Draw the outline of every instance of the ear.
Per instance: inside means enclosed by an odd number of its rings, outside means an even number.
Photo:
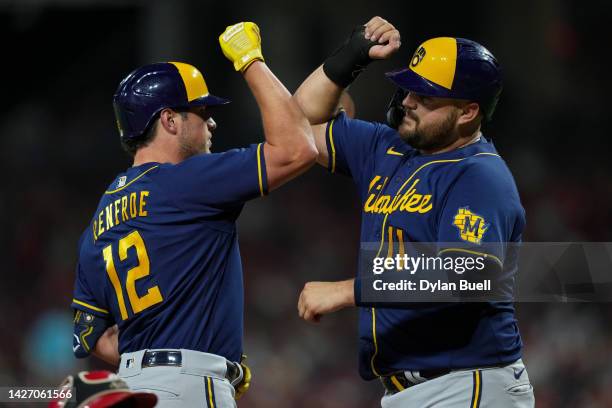
[[[474,102],[469,102],[459,108],[459,116],[457,122],[458,125],[462,125],[467,124],[475,120],[479,116],[480,110],[478,103]]]
[[[172,134],[176,134],[179,132],[180,120],[180,115],[170,109],[166,108],[160,112],[160,122],[162,126],[168,133]]]

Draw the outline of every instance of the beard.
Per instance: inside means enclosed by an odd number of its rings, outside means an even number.
[[[402,123],[398,129],[401,139],[415,149],[426,151],[433,151],[441,149],[451,144],[457,140],[459,136],[455,130],[455,124],[458,117],[458,112],[453,110],[448,115],[444,120],[425,126],[421,126],[419,119],[413,115],[409,110],[405,113],[415,122],[414,129],[401,129],[405,125]]]
[[[183,128],[179,137],[179,146],[182,157],[185,159],[192,157],[196,155],[206,153],[210,153],[208,141],[209,140],[205,139],[203,144],[199,143],[197,138],[192,136],[190,131],[187,130],[187,128]]]

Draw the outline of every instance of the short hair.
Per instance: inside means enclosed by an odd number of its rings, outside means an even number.
[[[135,138],[121,138],[121,145],[124,151],[132,158],[133,158],[139,149],[148,146],[155,138],[159,123],[158,121],[159,117],[159,114],[157,114],[152,123],[145,130],[141,135]],[[175,110],[180,113],[180,114],[183,119],[187,119],[187,112],[182,110]]]
[[[146,147],[155,137],[158,125],[157,117],[156,119],[143,133],[143,134],[135,138],[121,138],[121,145],[123,149],[127,154],[133,158],[138,150],[143,147]]]

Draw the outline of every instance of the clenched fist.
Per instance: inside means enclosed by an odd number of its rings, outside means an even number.
[[[233,63],[236,71],[244,72],[253,62],[259,60],[264,61],[261,49],[261,38],[259,28],[254,22],[242,22],[227,27],[225,31],[219,36],[219,42],[224,55]]]
[[[354,290],[354,279],[336,282],[310,282],[306,283],[300,295],[298,303],[298,310],[300,317],[309,322],[318,322],[322,315],[334,312],[346,307],[355,305]]]
[[[367,40],[378,43],[369,49],[369,57],[373,59],[385,59],[397,52],[401,45],[401,37],[399,32],[393,25],[383,18],[376,16],[366,23],[364,35]]]

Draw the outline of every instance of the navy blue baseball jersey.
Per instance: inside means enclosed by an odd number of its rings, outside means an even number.
[[[221,153],[197,155],[177,164],[146,163],[129,169],[114,180],[102,197],[90,225],[81,237],[73,302],[71,307],[106,319],[108,325],[119,324],[119,353],[131,352],[144,349],[181,348],[216,354],[238,362],[242,352],[243,322],[243,293],[242,270],[235,223],[246,201],[267,194],[267,183],[262,143]]]
[[[489,259],[499,265],[500,273],[511,277],[517,270],[517,256],[505,243],[520,242],[525,222],[525,216],[512,175],[492,144],[483,137],[476,142],[452,151],[429,155],[421,154],[401,140],[396,130],[382,124],[353,120],[342,113],[328,124],[326,132],[330,172],[349,175],[357,185],[361,202],[361,242],[388,244],[417,242],[442,243],[439,252],[468,248],[469,253],[486,253]],[[417,304],[394,308],[374,307],[361,299],[358,278],[355,292],[357,306],[363,306],[360,311],[360,375],[366,379],[399,371],[433,369],[451,369],[492,366],[514,361],[521,357],[522,344],[512,303],[504,302]]]

